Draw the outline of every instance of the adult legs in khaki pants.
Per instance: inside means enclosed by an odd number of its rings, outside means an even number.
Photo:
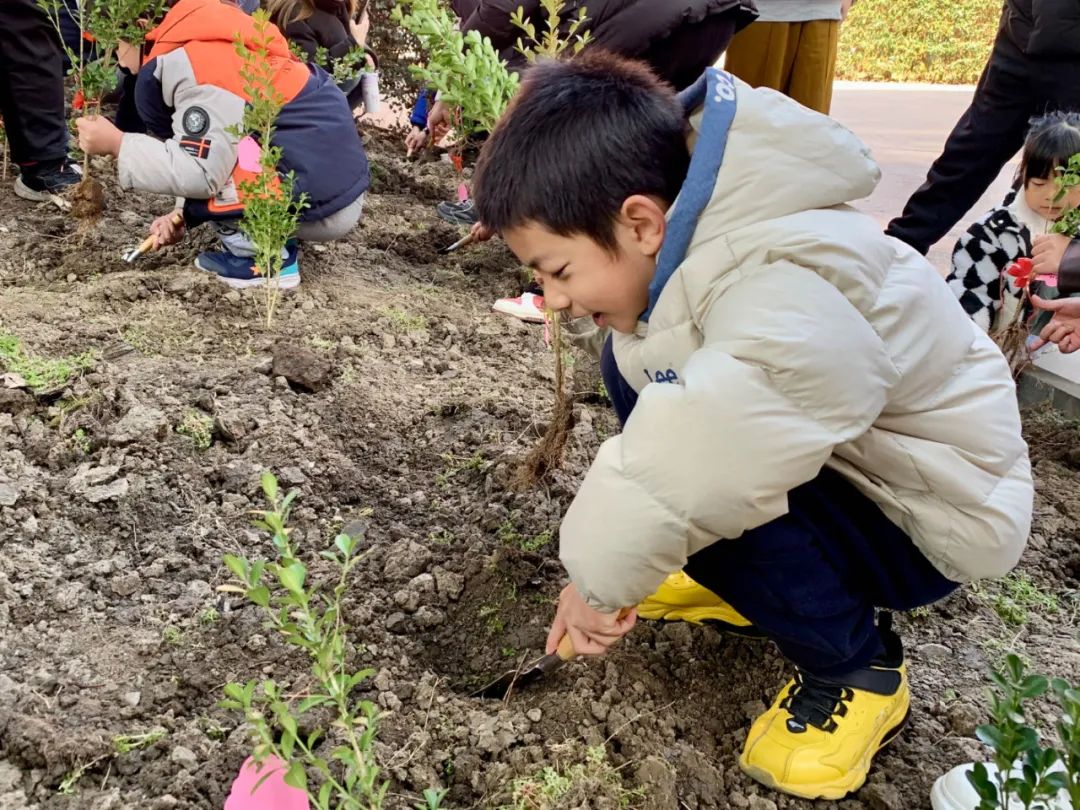
[[[807,107],[826,114],[830,109],[840,22],[833,20],[818,20],[803,22],[755,22],[734,36],[727,50],[725,69],[752,86],[776,89]]]

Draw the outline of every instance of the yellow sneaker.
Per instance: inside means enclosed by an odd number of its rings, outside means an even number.
[[[637,605],[638,617],[648,620],[683,621],[695,624],[709,623],[736,634],[758,637],[762,635],[751,623],[722,598],[696,582],[682,571],[669,575],[656,592]]]
[[[886,626],[881,631],[888,650],[880,662],[843,678],[843,683],[829,681],[798,671],[794,680],[787,684],[771,707],[753,722],[738,763],[743,771],[765,786],[803,798],[837,800],[863,786],[874,756],[897,735],[908,717],[910,697],[900,641]]]

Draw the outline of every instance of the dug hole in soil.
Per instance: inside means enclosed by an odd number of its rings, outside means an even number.
[[[964,588],[936,607],[897,619],[909,653],[914,707],[907,731],[879,758],[866,787],[844,801],[811,803],[769,792],[740,773],[736,760],[747,728],[789,676],[772,645],[680,624],[639,626],[606,658],[569,664],[547,682],[516,692],[506,704],[468,697],[472,688],[540,651],[564,574],[557,560],[557,526],[593,456],[618,425],[598,391],[597,369],[578,356],[571,372],[576,399],[564,462],[547,482],[522,493],[512,482],[551,414],[553,361],[540,330],[488,312],[494,298],[520,292],[519,266],[498,242],[443,257],[436,252],[461,234],[434,219],[433,203],[450,196],[455,182],[449,165],[405,163],[397,139],[376,135],[370,147],[374,181],[363,224],[341,243],[304,248],[302,287],[282,298],[273,330],[262,327],[261,291],[231,292],[190,264],[211,235],[198,232],[178,246],[124,265],[121,253],[139,242],[169,200],[119,192],[108,163],[94,172],[105,183],[106,209],[102,222],[83,237],[70,216],[47,204],[31,205],[0,189],[0,329],[43,358],[93,353],[93,366],[63,390],[41,397],[0,393],[0,808],[220,808],[250,744],[238,716],[216,707],[224,683],[272,676],[290,692],[308,685],[307,662],[264,629],[258,610],[215,590],[226,580],[222,554],[269,557],[269,539],[250,527],[250,511],[263,507],[258,476],[267,468],[300,493],[293,515],[296,539],[318,582],[330,573],[314,563],[342,527],[366,526],[363,556],[346,601],[357,666],[376,670],[361,692],[384,711],[375,750],[390,786],[387,807],[412,807],[426,787],[446,787],[449,808],[510,805],[514,780],[536,778],[548,766],[564,774],[599,745],[603,760],[553,807],[919,809],[934,779],[956,763],[984,757],[973,730],[984,718],[984,673],[1010,649],[1022,653],[1041,672],[1079,679],[1075,624],[1080,506],[1076,427],[1045,411],[1026,415],[1038,483],[1035,527],[1019,569],[1029,590],[1050,598],[1028,604],[1023,621],[1009,626],[1001,617],[1001,599],[1024,600],[1000,582]],[[150,748],[108,757],[114,736],[165,730]],[[176,428],[191,419],[213,427],[207,450]],[[66,796],[57,792],[66,776],[99,757]]]

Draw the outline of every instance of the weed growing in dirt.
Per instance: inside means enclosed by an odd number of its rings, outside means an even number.
[[[493,636],[501,635],[505,629],[505,621],[498,606],[489,604],[481,606],[477,614],[479,618],[484,619],[486,631]]]
[[[119,735],[113,738],[110,750],[84,764],[79,765],[69,773],[63,779],[57,789],[58,793],[65,795],[74,795],[78,783],[87,771],[105,761],[130,752],[147,748],[163,739],[167,733],[165,729],[159,728],[148,732],[137,734]]]
[[[175,427],[175,432],[190,439],[196,450],[203,451],[209,449],[212,444],[213,420],[209,415],[201,411],[192,409],[187,411],[179,424]]]
[[[182,631],[178,628],[174,626],[168,626],[163,630],[162,635],[164,641],[170,645],[179,646],[183,644],[184,639]]]
[[[1055,595],[1041,589],[1024,572],[1013,572],[997,581],[995,585],[997,591],[992,598],[992,606],[1002,621],[1011,626],[1019,626],[1027,623],[1031,609],[1054,615],[1058,610],[1058,601]]]
[[[630,791],[624,785],[618,769],[609,762],[603,745],[586,748],[584,761],[560,767],[545,766],[537,775],[516,779],[511,785],[511,804],[503,805],[499,810],[553,810],[558,807],[574,807],[594,804],[599,797],[607,800],[603,805],[624,808],[637,806],[644,794],[642,787]]]
[[[58,390],[84,371],[92,367],[95,359],[92,352],[56,358],[47,358],[34,355],[26,351],[19,339],[12,335],[0,334],[0,370],[17,375],[36,393],[46,393]]]
[[[89,435],[85,429],[81,428],[77,428],[71,436],[71,443],[74,448],[83,455],[89,455],[92,448],[92,443]]]
[[[449,486],[450,481],[462,472],[472,471],[483,472],[490,465],[478,450],[470,457],[455,456],[450,453],[441,454],[440,458],[447,464],[446,469],[442,472],[437,474],[435,480],[438,488],[445,488]]]
[[[204,625],[211,625],[216,623],[220,618],[220,612],[214,607],[208,607],[199,614],[199,622]]]
[[[517,548],[527,552],[536,552],[549,545],[553,537],[553,531],[548,529],[536,535],[530,536],[523,535],[516,529],[512,515],[500,525],[496,531],[496,535],[501,544]]]
[[[411,333],[425,331],[428,327],[428,321],[424,315],[410,313],[397,307],[387,307],[378,310],[379,314],[386,318],[394,329],[401,333]]]
[[[439,810],[442,806],[442,801],[449,790],[443,789],[428,788],[423,791],[423,803],[419,803],[413,806],[418,810]]]
[[[249,101],[245,106],[242,123],[230,132],[239,138],[250,137],[260,146],[259,171],[239,184],[239,190],[244,196],[244,210],[239,227],[255,247],[255,272],[266,278],[265,293],[266,328],[271,328],[279,292],[276,280],[281,271],[287,242],[295,234],[301,213],[308,205],[306,194],[295,195],[295,172],[283,174],[277,170],[283,154],[281,147],[272,145],[276,120],[286,100],[273,84],[274,70],[269,57],[271,41],[277,32],[265,11],[259,9],[253,15],[256,34],[250,49],[239,33],[236,37],[235,49],[244,62],[240,74]]]
[[[381,807],[389,782],[382,781],[373,748],[379,712],[371,701],[350,699],[355,688],[373,674],[371,668],[352,673],[348,667],[349,647],[342,606],[350,572],[359,559],[356,553],[361,538],[339,533],[331,548],[320,554],[337,568],[337,582],[329,593],[309,583],[307,567],[300,561],[290,539],[287,525],[296,490],[282,496],[276,479],[269,471],[262,475],[262,488],[271,509],[260,513],[255,526],[270,533],[276,559],[252,561],[230,554],[223,559],[236,581],[222,588],[243,594],[263,610],[268,626],[284,637],[285,642],[308,653],[313,683],[304,695],[293,696],[271,679],[227,684],[222,707],[242,712],[253,733],[255,760],[262,761],[271,754],[286,763],[285,783],[307,792],[314,807],[323,810],[370,810]],[[300,726],[310,712],[320,706],[333,710],[332,740],[317,730],[302,735]]]
[[[198,410],[191,409],[186,411],[182,420],[175,428],[175,432],[190,439],[195,448],[200,451],[207,450],[212,444],[213,419],[207,414]]]
[[[1008,655],[1004,668],[989,675],[995,688],[990,691],[990,711],[992,723],[977,727],[976,736],[992,749],[996,772],[992,777],[983,763],[977,763],[966,776],[981,798],[977,810],[1001,810],[1018,806],[1026,810],[1043,807],[1061,791],[1065,791],[1074,807],[1080,806],[1080,689],[1059,678],[1052,681],[1042,675],[1027,673],[1025,666],[1017,655]],[[1056,726],[1059,747],[1040,745],[1038,730],[1026,723],[1025,703],[1051,690],[1055,693],[1062,713]],[[1060,762],[1061,768],[1052,770]]]

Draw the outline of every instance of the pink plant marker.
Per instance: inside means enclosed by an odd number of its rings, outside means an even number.
[[[243,764],[239,774],[232,784],[231,792],[224,804],[224,810],[310,810],[307,794],[303,791],[285,784],[284,779],[286,768],[282,761],[274,757],[268,757],[260,767],[250,756]],[[257,784],[265,777],[261,784]]]
[[[1035,277],[1037,281],[1043,282],[1055,287],[1058,286],[1058,276],[1055,274],[1041,274]]]
[[[467,187],[465,183],[461,183],[458,187],[457,192],[459,202],[462,203],[466,202],[469,198],[469,192]]]
[[[242,170],[258,174],[261,173],[261,146],[249,135],[241,139],[237,145],[237,157],[239,166]]]

